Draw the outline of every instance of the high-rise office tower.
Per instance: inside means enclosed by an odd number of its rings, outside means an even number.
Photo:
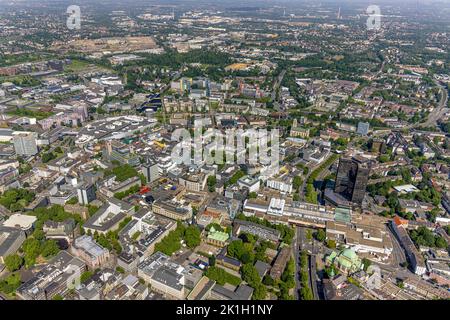
[[[147,161],[146,163],[142,165],[142,172],[144,175],[148,183],[150,183],[160,178],[159,167],[157,163],[151,161]]]
[[[91,202],[96,199],[96,188],[94,184],[89,184],[86,183],[81,185],[77,188],[78,201],[80,203],[78,204],[87,205]]]
[[[359,157],[354,157],[350,158],[340,158],[335,184],[335,192],[341,194],[349,200],[357,204],[362,204],[365,194],[370,171],[370,163],[366,159]]]

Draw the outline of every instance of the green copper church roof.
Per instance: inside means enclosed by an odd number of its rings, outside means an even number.
[[[228,233],[217,231],[212,227],[209,232],[207,238],[210,239],[223,242],[227,241],[229,237]]]
[[[354,261],[358,259],[358,257],[355,252],[351,249],[344,249],[342,253],[342,255],[351,261]]]

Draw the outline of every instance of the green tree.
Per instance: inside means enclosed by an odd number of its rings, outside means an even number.
[[[234,240],[229,244],[227,248],[227,252],[229,256],[234,257],[239,259],[242,255],[244,252],[243,240]]]
[[[209,232],[212,227],[217,231],[221,231],[222,233],[223,229],[219,224],[215,223],[211,223],[207,225],[205,229]]]
[[[121,165],[119,164],[111,170],[105,170],[105,176],[108,176],[115,175],[117,181],[122,182],[130,178],[134,177],[138,177],[139,175],[138,171],[133,167],[131,165],[127,164]]]
[[[124,268],[123,268],[119,266],[117,266],[116,269],[116,271],[122,274],[126,273],[125,272]]]
[[[253,243],[251,244],[255,243],[256,239],[255,236],[249,233],[243,232],[245,233],[241,233],[239,237],[241,239],[245,242],[243,243]]]
[[[325,241],[326,237],[326,234],[324,230],[323,229],[319,229],[314,235],[316,240],[321,242]]]
[[[209,265],[211,266],[215,266],[216,262],[216,257],[213,255],[211,255],[208,259]]]
[[[263,280],[263,284],[267,286],[273,286],[275,285],[275,281],[270,275],[266,275]]]
[[[35,194],[26,189],[9,189],[0,196],[0,204],[4,206],[13,212],[21,210],[34,200]]]
[[[364,271],[367,271],[371,264],[371,261],[369,259],[365,258],[363,258],[362,261],[364,267]]]
[[[261,280],[258,273],[256,269],[252,264],[248,263],[249,264],[244,264],[241,269],[242,279],[248,283],[252,288],[256,288],[257,285],[261,283]]]
[[[43,163],[47,163],[56,158],[57,156],[52,152],[48,152],[50,153],[43,153],[41,159]]]
[[[41,241],[45,239],[45,233],[40,229],[36,229],[33,233],[33,237],[38,240]]]
[[[18,289],[21,284],[21,279],[19,273],[15,272],[16,273],[12,273],[4,280],[0,280],[0,291],[5,293],[6,294],[10,294],[14,292]]]
[[[436,238],[436,242],[435,240],[436,247],[441,248],[447,248],[447,243],[445,239],[443,237],[439,236],[437,237]]]
[[[177,223],[177,228],[171,232],[158,243],[155,246],[155,251],[160,251],[170,256],[181,248],[181,246],[180,242],[184,234],[185,230],[185,229],[184,225],[180,222]]]
[[[218,267],[212,266],[210,266],[205,273],[205,274],[209,279],[214,280],[220,285],[225,285],[223,284],[228,283],[232,285],[237,286],[241,283],[241,279],[227,272],[223,269]]]
[[[245,172],[241,171],[243,170],[239,170],[226,182],[225,183],[225,187],[229,185],[235,184],[239,179],[245,176]]]
[[[197,247],[200,243],[201,242],[200,231],[198,227],[194,225],[192,225],[187,228],[184,235],[186,243],[187,246],[192,249],[193,248]]]
[[[67,201],[67,204],[71,205],[75,205],[78,201],[77,197],[73,197]]]
[[[300,176],[295,176],[293,180],[293,186],[295,190],[298,190],[302,184],[303,182]]]
[[[214,192],[215,191],[215,187],[217,182],[216,177],[215,175],[210,175],[209,177],[208,175],[207,181],[208,189],[210,192]]]
[[[300,290],[300,295],[302,300],[312,300],[314,299],[313,294],[310,288],[305,286],[303,286]]]
[[[80,277],[80,281],[81,283],[85,283],[91,279],[93,275],[93,272],[91,271],[86,271],[82,273]]]
[[[336,247],[336,241],[334,240],[328,240],[327,243],[327,247],[331,249],[335,249]]]
[[[24,261],[23,258],[16,254],[12,254],[14,255],[10,255],[6,256],[5,261],[5,265],[8,270],[8,271],[13,272],[20,269],[20,268],[23,264]]]
[[[447,235],[450,235],[450,225],[448,225],[444,227],[445,233],[446,231]]]
[[[308,183],[306,186],[306,188],[305,201],[312,204],[317,204],[318,202],[317,197],[318,195],[314,188],[313,184],[312,183]]]
[[[295,263],[293,258],[291,257],[286,266],[281,277],[281,280],[286,284],[287,288],[289,288],[290,289],[295,287]]]
[[[254,289],[252,297],[253,300],[263,300],[265,299],[267,294],[267,290],[265,286],[262,284],[258,284]]]
[[[40,242],[36,239],[32,238],[27,238],[24,242],[22,246],[22,249],[24,253],[25,265],[28,268],[34,265],[37,257],[39,256],[41,248]]]
[[[43,244],[41,248],[41,252],[42,256],[46,258],[51,257],[55,255],[59,252],[59,248],[55,240],[48,240]]]
[[[417,230],[413,230],[410,234],[411,238],[416,245],[421,246],[433,247],[446,248],[448,245],[445,239],[439,235],[434,235],[432,231],[431,231],[427,228],[423,226],[420,226]]]
[[[93,216],[99,209],[99,207],[92,205],[88,205],[88,211],[90,216]]]

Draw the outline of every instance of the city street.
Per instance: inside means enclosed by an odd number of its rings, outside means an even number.
[[[295,242],[293,248],[296,261],[296,272],[298,276],[296,278],[296,299],[299,299],[298,292],[301,288],[300,283],[300,279],[299,275],[300,269],[300,251],[306,251],[308,254],[308,273],[310,286],[314,296],[315,300],[319,300],[318,285],[319,280],[317,276],[316,263],[315,264],[316,255],[319,251],[318,245],[313,244],[317,241],[313,240],[308,240],[306,234],[309,229],[302,227],[296,227],[296,233]]]

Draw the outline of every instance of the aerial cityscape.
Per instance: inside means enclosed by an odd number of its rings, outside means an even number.
[[[323,0],[224,1],[214,0],[78,0],[0,0],[0,300],[450,300],[450,21],[450,2],[446,0],[427,1]]]

